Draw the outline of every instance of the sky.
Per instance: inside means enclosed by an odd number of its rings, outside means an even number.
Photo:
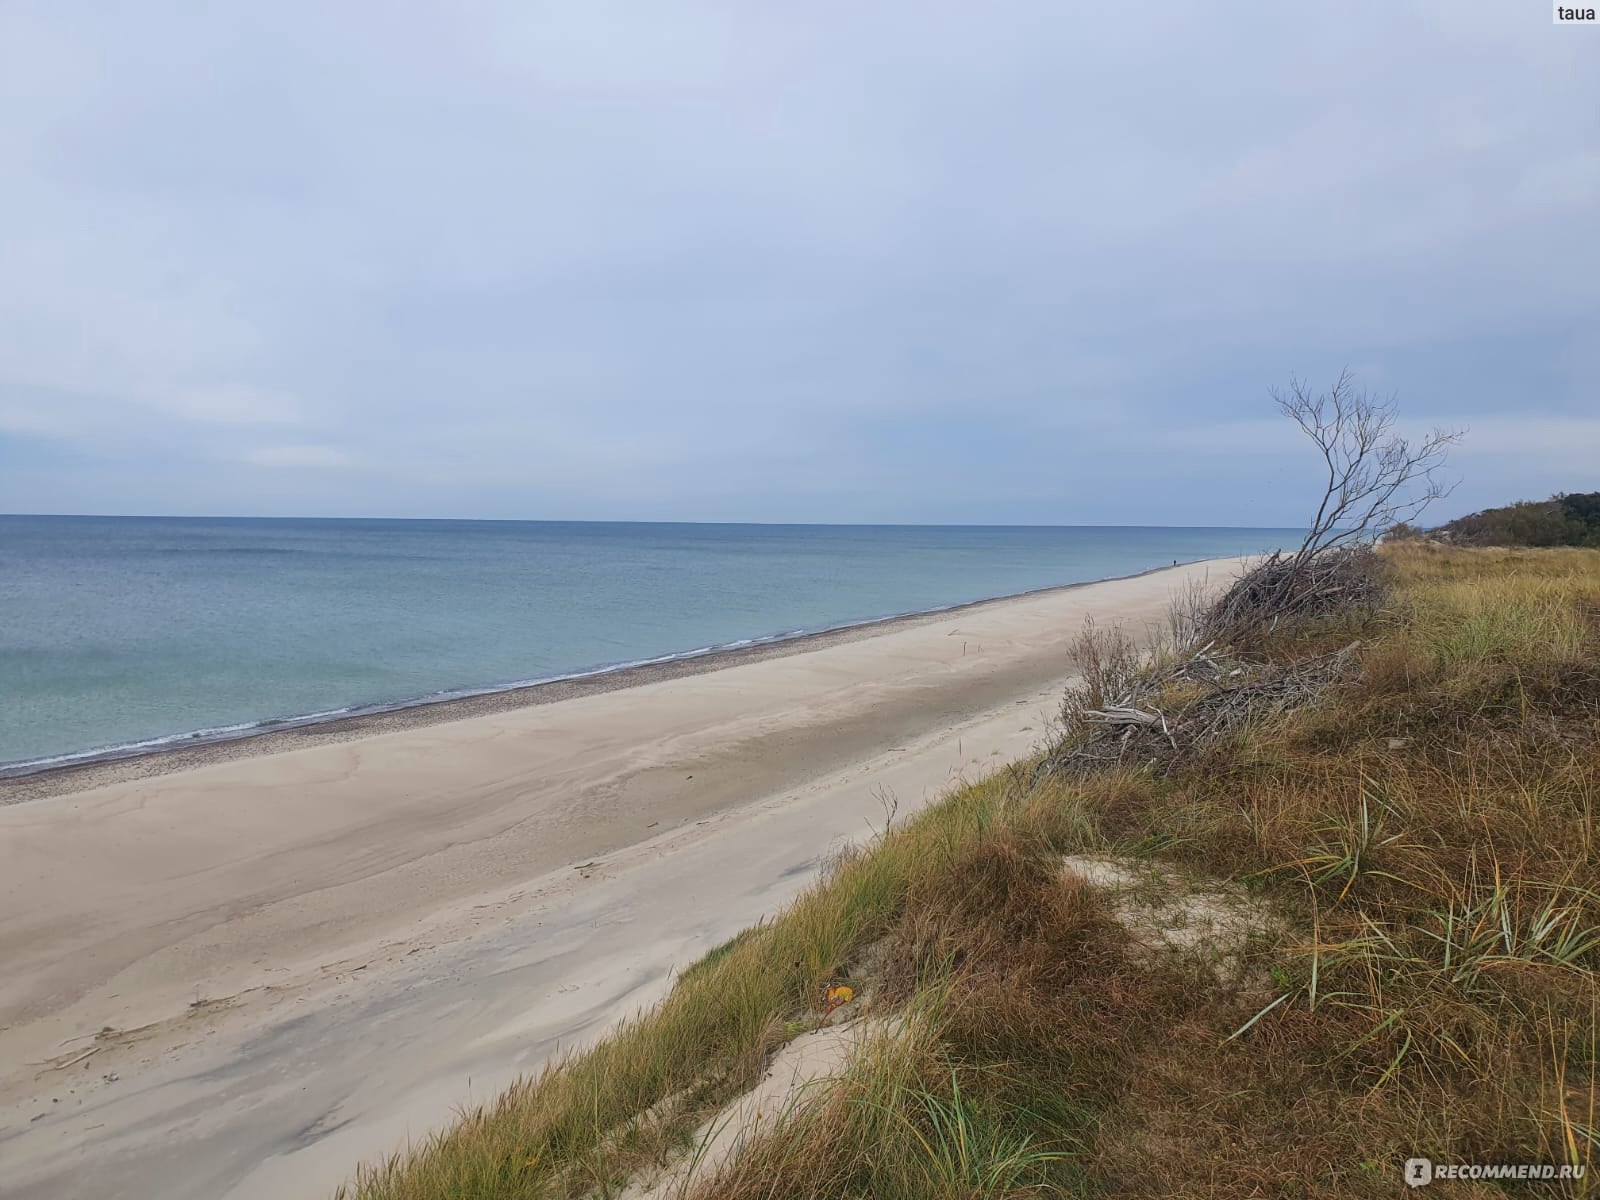
[[[1219,4],[583,2],[126,4],[9,0],[0,7],[0,512],[1062,524],[1304,524],[1315,501],[1315,451],[1274,411],[1268,390],[1294,376],[1325,383],[1347,364],[1373,392],[1396,395],[1405,431],[1467,427],[1451,467],[1460,484],[1434,517],[1600,483],[1600,28],[1554,26],[1542,0]]]

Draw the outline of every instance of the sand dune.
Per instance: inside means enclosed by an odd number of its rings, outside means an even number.
[[[1230,575],[1226,560],[1001,601],[618,690],[397,728],[349,741],[287,741],[174,773],[131,778],[0,808],[0,953],[0,1195],[198,1198],[324,1195],[362,1158],[388,1154],[529,1069],[664,993],[674,970],[798,893],[833,843],[865,835],[887,789],[907,814],[949,785],[1025,753],[1040,739],[1070,670],[1068,648],[1086,616],[1139,629],[1162,619],[1170,596],[1190,579]]]

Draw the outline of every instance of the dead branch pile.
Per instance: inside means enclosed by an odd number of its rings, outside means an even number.
[[[1090,684],[1072,690],[1063,709],[1063,736],[1038,769],[1040,774],[1064,774],[1079,777],[1115,766],[1148,766],[1165,773],[1195,760],[1204,748],[1263,720],[1308,705],[1344,673],[1360,642],[1353,642],[1342,650],[1286,665],[1248,660],[1208,644],[1120,677],[1114,692],[1100,691],[1100,699],[1090,707]]]
[[[1063,698],[1061,736],[1037,769],[1038,775],[1065,774],[1079,777],[1112,767],[1143,766],[1166,773],[1195,762],[1207,748],[1256,724],[1311,704],[1346,672],[1360,643],[1354,641],[1339,651],[1285,662],[1255,652],[1265,635],[1333,614],[1370,612],[1384,602],[1385,588],[1380,559],[1364,544],[1272,555],[1245,573],[1213,602],[1201,588],[1174,597],[1167,631],[1147,653],[1121,628],[1099,629],[1089,622],[1072,650],[1081,677]]]
[[[1370,544],[1287,554],[1275,553],[1244,574],[1213,605],[1200,622],[1200,636],[1216,644],[1238,644],[1289,623],[1320,617],[1339,610],[1372,610],[1382,601],[1383,589],[1378,558]]]

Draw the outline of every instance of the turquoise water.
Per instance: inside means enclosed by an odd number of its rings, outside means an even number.
[[[829,526],[348,520],[0,517],[0,764],[19,765],[315,714],[323,715],[563,676],[758,639],[779,637],[1053,585],[1123,575],[1182,560],[1253,552],[1298,538],[1290,530],[1201,528]]]

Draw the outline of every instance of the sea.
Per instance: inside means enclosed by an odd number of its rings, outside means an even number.
[[[1266,528],[790,525],[430,520],[0,516],[0,776],[25,774],[85,759],[130,755],[294,724],[487,692],[802,635],[1059,585],[1128,575],[1181,561],[1257,552],[1299,540],[1298,531]]]

